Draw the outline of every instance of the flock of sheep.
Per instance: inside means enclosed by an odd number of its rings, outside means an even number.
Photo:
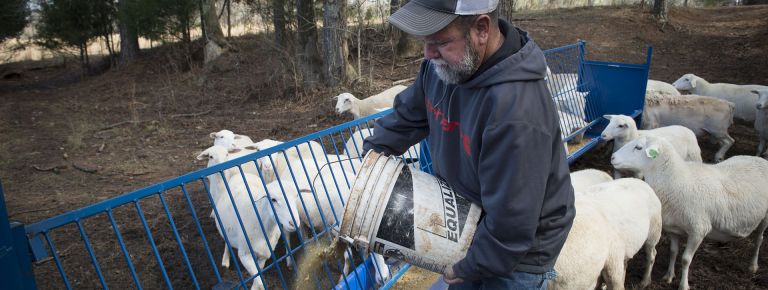
[[[207,177],[207,188],[213,208],[210,215],[225,243],[222,266],[230,267],[230,251],[235,252],[238,260],[251,276],[257,276],[281,239],[285,245],[290,245],[290,234],[304,228],[310,231],[311,236],[317,236],[339,225],[355,174],[361,167],[363,139],[373,134],[373,128],[360,129],[350,134],[340,154],[328,154],[322,144],[316,141],[311,141],[279,151],[255,160],[245,156],[255,152],[269,149],[284,142],[269,139],[253,142],[250,137],[226,130],[210,133],[214,145],[199,153],[197,160],[207,160],[207,168],[235,159],[239,165],[227,167]],[[337,96],[337,113],[350,112],[357,118],[377,113],[391,107],[395,95],[407,87],[395,86],[375,96],[360,100],[348,93]],[[373,253],[377,270],[376,281],[380,283],[388,278],[391,273],[382,256]],[[264,289],[264,277],[256,277],[251,289]],[[345,251],[344,275],[350,271],[350,251]],[[406,153],[411,158],[418,158],[418,146]],[[289,267],[294,263],[292,255],[286,255],[285,260]],[[313,237],[299,235],[300,239],[307,241]]]
[[[615,169],[614,176],[592,169],[573,172],[571,177],[575,191],[577,212],[572,229],[555,267],[559,276],[549,285],[554,289],[594,289],[601,281],[610,289],[624,289],[627,261],[642,249],[647,258],[641,287],[649,286],[658,243],[663,232],[669,237],[671,259],[663,280],[670,284],[675,276],[674,268],[681,238],[687,237],[682,257],[682,270],[679,289],[688,289],[688,271],[695,251],[705,238],[720,241],[743,238],[756,231],[754,255],[749,269],[754,273],[757,269],[758,253],[768,221],[768,172],[768,161],[758,157],[736,156],[725,160],[725,154],[735,141],[727,133],[734,120],[754,121],[760,142],[757,155],[764,155],[768,129],[765,113],[768,108],[768,87],[752,85],[712,84],[692,74],[687,74],[672,84],[649,80],[640,130],[632,117],[622,115],[604,115],[610,121],[600,138],[615,141],[611,162]],[[267,139],[254,143],[249,137],[224,130],[210,134],[215,143],[196,158],[208,161],[208,167],[239,158],[241,165],[225,169],[207,177],[217,229],[227,243],[222,260],[222,266],[229,267],[229,251],[237,251],[237,257],[251,275],[256,276],[281,238],[286,245],[290,245],[290,233],[304,227],[315,235],[339,224],[355,173],[360,167],[363,139],[372,134],[372,128],[351,133],[341,154],[329,154],[320,142],[311,141],[253,160],[241,157],[256,151],[266,150],[282,142]],[[557,78],[562,85],[550,86],[559,115],[563,137],[586,126],[586,92],[577,92],[578,75],[548,73],[549,84]],[[336,96],[336,113],[349,113],[358,119],[391,108],[394,98],[406,86],[395,86],[369,98],[359,99],[348,93]],[[718,164],[703,164],[697,137],[712,136],[722,146],[713,158]],[[376,280],[380,282],[388,278],[390,274],[382,256],[374,254],[377,270]],[[263,280],[256,278],[252,289],[263,289]],[[577,98],[560,97],[565,91],[576,92]],[[418,159],[418,146],[408,153]],[[690,91],[693,95],[681,95],[678,90]],[[285,259],[290,266],[293,257],[289,255]],[[635,176],[631,178],[620,178],[622,174]],[[349,264],[345,263],[344,273],[348,272]]]
[[[602,280],[609,289],[623,289],[627,262],[642,248],[646,254],[645,270],[640,287],[649,286],[656,253],[655,247],[663,231],[670,241],[670,262],[662,280],[671,284],[675,276],[674,267],[682,238],[685,238],[679,289],[689,289],[688,274],[694,254],[704,239],[724,242],[754,234],[754,250],[749,269],[753,274],[758,268],[758,255],[768,221],[768,161],[760,157],[765,154],[766,121],[764,109],[768,109],[768,86],[711,83],[692,74],[686,74],[672,84],[649,80],[642,120],[644,130],[639,129],[633,118],[622,115],[604,115],[610,122],[601,135],[601,139],[615,141],[611,162],[615,170],[614,178],[604,172],[590,169],[571,173],[571,177],[575,191],[577,212],[572,229],[555,267],[559,276],[551,283],[553,289],[594,289]],[[725,154],[735,141],[727,133],[735,119],[754,123],[761,141],[756,156],[735,156],[725,160]],[[721,146],[714,158],[716,164],[703,163],[697,138],[706,134],[714,137]],[[693,95],[681,95],[678,90],[690,91]],[[637,178],[617,178],[626,173]]]
[[[208,160],[207,167],[211,167],[230,160],[239,159],[237,166],[224,168],[208,176],[207,188],[213,208],[210,217],[214,218],[217,229],[225,242],[222,267],[230,267],[230,251],[236,252],[239,261],[251,276],[257,276],[271,255],[281,238],[285,245],[290,245],[290,234],[304,227],[312,233],[299,238],[306,242],[340,224],[344,208],[343,201],[347,200],[356,170],[361,168],[360,157],[350,157],[345,154],[326,154],[323,145],[315,141],[310,141],[266,156],[255,160],[244,156],[257,151],[266,150],[283,142],[267,139],[255,143],[247,136],[235,134],[227,129],[209,134],[214,144],[197,155],[197,160]],[[381,282],[388,278],[390,273],[382,256],[374,254],[377,270],[376,281]],[[346,153],[360,156],[362,142],[350,138]],[[264,289],[264,280],[256,277],[251,289]],[[344,274],[350,270],[349,251],[345,251]],[[292,269],[293,255],[285,255],[286,262]],[[360,134],[355,134],[361,140]]]

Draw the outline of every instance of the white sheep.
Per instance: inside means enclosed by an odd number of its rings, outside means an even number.
[[[299,196],[302,218],[302,224],[315,233],[329,230],[335,227],[337,231],[345,210],[345,204],[349,197],[350,191],[355,173],[351,168],[360,169],[362,164],[356,157],[351,159],[342,155],[327,155],[328,163],[324,163],[322,158],[312,159],[294,160],[290,161],[290,171],[288,168],[278,176],[289,184],[285,185],[286,194]],[[376,269],[376,282],[380,284],[390,277],[390,271],[381,255],[372,253]],[[344,274],[348,273],[351,267],[349,253],[345,248]],[[352,167],[347,164],[353,162]]]
[[[757,102],[757,96],[750,91],[753,90],[768,89],[768,86],[754,85],[740,85],[725,83],[710,83],[704,79],[693,74],[686,74],[673,83],[674,87],[679,90],[688,90],[693,94],[713,97],[734,103],[736,108],[734,117],[745,122],[754,122],[756,110],[755,105]]]
[[[332,154],[329,159],[333,158],[341,161],[332,161],[326,164],[322,158],[315,159],[291,160],[290,169],[286,168],[280,175],[281,181],[289,184],[288,188],[298,195],[307,212],[302,209],[302,219],[309,228],[319,232],[341,222],[343,212],[345,208],[344,203],[347,199],[355,174],[348,166],[344,166],[347,161]],[[360,169],[361,163],[355,160],[355,168]],[[297,184],[292,184],[294,179]]]
[[[372,135],[375,129],[372,128],[362,128],[362,130],[356,130],[347,140],[345,144],[345,148],[344,153],[351,158],[356,158],[361,159],[365,153],[363,150],[363,145],[364,139]],[[420,153],[420,146],[421,145],[417,144],[410,147],[401,157],[412,160],[418,160]]]
[[[605,182],[613,181],[613,179],[610,175],[602,171],[595,169],[585,169],[570,173],[570,178],[574,191],[574,192],[578,193],[582,192],[591,186]]]
[[[681,95],[679,91],[671,84],[661,81],[653,80],[649,79],[647,83],[646,92],[651,91],[661,92],[661,93],[678,96]]]
[[[682,257],[682,273],[679,289],[689,290],[688,273],[693,256],[704,238],[720,241],[727,241],[737,238],[744,238],[756,231],[754,255],[749,268],[754,273],[758,268],[758,254],[768,222],[768,177],[768,161],[754,156],[735,156],[715,165],[684,161],[675,151],[672,144],[661,138],[646,136],[629,143],[613,154],[611,161],[614,167],[641,171],[646,181],[655,191],[662,203],[663,229],[670,236],[670,262],[666,275],[662,278],[669,284],[674,277],[674,266],[679,247],[679,240],[683,235],[688,237]]]
[[[723,160],[727,151],[733,144],[735,140],[729,135],[728,130],[733,123],[735,105],[730,102],[711,97],[692,95],[673,96],[659,92],[647,92],[642,117],[642,129],[652,129],[672,125],[680,125],[692,130],[697,137],[711,136],[720,146],[719,150],[715,153],[714,160],[718,162]]]
[[[247,136],[235,134],[231,131],[226,129],[215,132],[210,133],[210,137],[214,140],[214,146],[222,146],[228,149],[241,148],[249,145],[254,142]]]
[[[602,277],[610,289],[624,290],[625,268],[624,260],[625,256],[625,247],[615,227],[591,200],[577,197],[575,201],[576,212],[571,229],[554,266],[557,273],[557,277],[549,282],[548,289],[558,290],[585,289],[595,289],[599,277]]]
[[[378,113],[380,109],[390,108],[393,106],[394,98],[401,92],[407,88],[407,86],[397,85],[377,94],[361,100],[350,93],[343,93],[335,97],[337,101],[336,107],[336,111],[339,115],[348,112],[353,114],[355,119]]]
[[[236,176],[228,180],[229,189],[232,194],[232,199],[227,195],[220,198],[214,204],[219,217],[220,223],[216,223],[216,227],[223,236],[222,227],[231,247],[237,250],[237,256],[243,266],[252,276],[258,274],[258,269],[263,269],[267,259],[271,258],[271,253],[279,241],[281,233],[278,227],[278,222],[287,233],[297,231],[300,218],[296,196],[285,195],[281,192],[279,184],[275,182],[267,184],[266,192],[263,185],[248,183],[247,188],[243,178]],[[261,279],[256,278],[251,289],[264,289]],[[259,266],[257,269],[254,255],[258,261]]]
[[[239,213],[247,234],[255,255],[259,261],[260,267],[264,268],[264,263],[270,256],[261,228],[258,223],[251,202],[251,198],[255,201],[271,246],[274,249],[281,232],[276,226],[276,221],[273,217],[270,202],[274,205],[276,214],[284,228],[290,232],[296,231],[296,224],[293,219],[298,223],[300,218],[295,195],[283,195],[277,183],[266,184],[272,199],[268,199],[260,178],[249,173],[241,174],[235,172],[236,168],[229,168],[224,171],[225,180],[218,172],[207,177],[209,181],[209,190],[215,209],[211,211],[211,217],[218,213],[220,223],[216,222],[216,228],[223,237],[225,232],[231,248],[238,249],[238,258],[251,275],[256,275],[256,264],[252,257],[235,212],[235,207]],[[208,160],[208,168],[227,160],[227,150],[221,146],[212,146],[196,156],[198,160]],[[225,245],[221,264],[225,267],[229,267],[229,248]],[[253,289],[264,289],[260,279],[254,279]],[[292,259],[288,258],[286,262],[291,263]],[[248,185],[246,190],[245,179]]]
[[[233,181],[237,184],[240,184],[244,178],[250,187],[263,188],[261,179],[257,175],[249,173],[245,169],[245,165],[241,165],[244,174],[241,174],[237,167],[228,168],[223,171],[224,179],[222,179],[221,174],[216,173],[206,177],[209,182],[209,191],[211,195],[211,199],[215,202],[228,197],[229,195],[223,180]],[[199,160],[208,160],[207,168],[232,159],[230,155],[233,152],[238,153],[240,149],[227,150],[223,147],[214,145],[201,152],[196,158]],[[229,253],[228,247],[225,244],[222,259],[222,266],[228,268],[230,264]],[[262,197],[264,193],[263,190],[251,190],[254,199]],[[213,209],[210,214],[210,218],[215,218],[215,212]],[[290,258],[286,260],[289,266],[293,262]],[[228,192],[236,192],[231,190]]]
[[[766,110],[768,110],[768,89],[764,89],[762,90],[752,90],[751,93],[758,95],[758,101],[756,105],[756,115],[755,120],[754,127],[758,136],[759,143],[756,156],[761,156],[765,153],[766,145],[766,141],[768,141],[768,118],[766,115]]]
[[[287,148],[284,150],[276,152],[266,157],[261,157],[256,161],[261,171],[263,178],[268,182],[274,181],[279,173],[285,170],[288,162],[304,158],[320,157],[325,155],[322,145],[315,141],[307,141],[296,146]],[[260,151],[285,143],[284,142],[269,139],[265,139],[251,145],[256,149]]]
[[[577,131],[587,126],[589,124],[584,121],[582,117],[566,112],[558,111],[560,130],[561,128],[561,138],[564,139],[572,134]],[[580,143],[583,138],[585,132],[581,132],[569,141],[573,143]]]
[[[557,96],[576,89],[580,86],[578,82],[579,78],[578,74],[574,73],[553,73],[547,65],[545,79],[549,90],[552,97],[557,97]]]
[[[629,260],[643,248],[646,255],[645,271],[640,286],[644,288],[651,284],[651,271],[655,260],[656,252],[655,247],[659,241],[662,231],[662,204],[651,187],[641,180],[633,178],[623,178],[594,185],[585,189],[577,198],[591,201],[608,219],[614,226],[625,247],[625,261]]]
[[[582,121],[586,120],[585,110],[586,108],[586,96],[590,93],[578,91],[579,87],[579,78],[578,74],[572,73],[559,73],[553,74],[547,66],[547,75],[544,77],[547,82],[547,86],[555,103],[557,110],[577,116]]]
[[[610,122],[600,135],[602,139],[607,141],[614,140],[614,145],[613,152],[617,151],[627,143],[640,137],[645,136],[654,136],[664,138],[673,144],[676,151],[687,161],[702,162],[701,151],[695,135],[693,131],[683,126],[673,125],[663,127],[649,130],[638,130],[637,126],[633,118],[625,115],[604,115]]]
[[[561,94],[557,96],[553,97],[557,110],[577,116],[581,120],[586,120],[586,97],[589,92],[582,92],[574,91]]]

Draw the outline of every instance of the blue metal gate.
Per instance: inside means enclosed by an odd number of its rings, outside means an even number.
[[[274,245],[267,239],[268,261],[253,275],[245,271],[236,255],[231,258],[231,269],[224,269],[218,259],[224,250],[235,253],[226,231],[219,235],[215,226],[223,226],[212,193],[208,177],[220,176],[226,180],[226,172],[233,170],[243,177],[244,166],[257,166],[260,178],[264,181],[263,163],[277,169],[278,158],[286,158],[289,174],[276,179],[281,192],[269,192],[265,181],[245,185],[252,205],[245,208],[234,207],[238,227],[247,237],[246,224],[258,225],[257,231],[267,237],[265,223],[272,218],[280,222],[274,206],[261,213],[255,204],[259,198],[253,194],[263,188],[267,197],[278,198],[300,182],[316,183],[317,177],[306,174],[309,167],[321,168],[325,164],[338,162],[343,170],[330,169],[330,184],[320,175],[321,186],[314,187],[310,197],[316,202],[349,189],[359,165],[345,156],[362,148],[358,140],[349,138],[356,132],[371,132],[369,121],[389,113],[385,111],[368,117],[352,121],[231,160],[25,226],[8,223],[4,200],[0,198],[0,276],[5,286],[14,289],[77,289],[131,287],[142,289],[213,289],[249,288],[257,280],[269,289],[291,289],[297,285],[309,285],[318,289],[356,289],[389,288],[410,266],[402,264],[387,265],[349,248],[346,257],[324,259],[312,269],[287,264],[288,260],[305,259],[318,253],[312,248],[327,245],[332,238],[331,227],[340,222],[343,208],[331,208],[335,219],[323,220],[323,230],[310,229],[290,234],[280,226],[280,237]],[[602,114],[613,113],[636,114],[641,111],[651,54],[649,49],[647,63],[639,65],[588,61],[584,59],[586,45],[582,42],[545,51],[550,69],[547,82],[561,114],[564,141],[570,141],[580,135],[587,136],[581,147],[567,157],[570,163],[598,143]],[[431,164],[427,146],[414,146],[403,157],[413,168],[431,172]],[[45,285],[35,285],[30,262],[37,262],[35,269],[39,283],[42,276],[58,275],[58,279],[45,278]],[[312,143],[320,144],[322,152],[310,150],[308,157],[299,148]],[[288,154],[300,155],[301,168],[291,168]],[[243,211],[254,211],[257,221],[241,219]],[[307,212],[307,201],[301,196],[297,205],[299,212]],[[348,275],[340,271],[345,261],[356,266]],[[224,202],[236,203],[228,186]],[[255,245],[248,242],[247,249],[256,261]],[[211,210],[213,219],[204,216]]]

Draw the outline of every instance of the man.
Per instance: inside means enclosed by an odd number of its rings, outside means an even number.
[[[547,281],[555,276],[553,267],[569,231],[575,214],[573,193],[561,138],[557,113],[545,83],[546,63],[543,53],[525,32],[498,18],[497,0],[412,0],[389,17],[390,22],[402,30],[423,40],[425,60],[414,84],[397,96],[394,103],[394,112],[375,121],[375,134],[364,141],[364,151],[372,150],[386,154],[399,155],[423,138],[428,137],[434,173],[447,181],[456,191],[483,208],[484,214],[465,257],[445,270],[444,279],[452,289],[546,289]]]

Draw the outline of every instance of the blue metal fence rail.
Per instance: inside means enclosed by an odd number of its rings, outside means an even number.
[[[377,282],[383,288],[388,288],[411,266],[407,265],[384,265],[356,250],[346,249],[346,257],[335,260],[323,260],[311,274],[296,264],[297,259],[311,256],[310,248],[329,243],[331,227],[340,223],[343,208],[336,208],[330,200],[338,196],[342,201],[360,167],[362,138],[373,133],[369,121],[390,113],[386,111],[320,131],[106,200],[25,226],[16,225],[12,236],[3,202],[0,198],[0,275],[5,284],[20,289],[36,289],[30,262],[52,260],[47,265],[59,274],[59,283],[46,278],[44,288],[101,288],[134,287],[140,289],[166,288],[171,289],[247,289],[252,284],[263,284],[265,288],[289,289],[304,279],[319,289],[372,289]],[[584,134],[593,138],[568,157],[571,162],[595,145],[599,139],[593,134],[605,113],[622,112],[633,107],[635,115],[642,109],[641,85],[643,93],[650,62],[650,48],[646,65],[633,65],[585,61],[585,42],[545,51],[549,68],[548,86],[559,112],[564,141],[571,141]],[[287,192],[299,191],[299,184],[311,184],[311,195],[298,194],[296,209],[312,225],[309,206],[327,201],[331,204],[330,213],[319,207],[322,229],[311,227],[291,235],[280,223],[279,212],[272,203],[260,209],[257,205],[262,198],[281,199],[290,206]],[[426,140],[420,145],[412,147],[402,158],[415,168],[431,173],[431,160]],[[267,254],[251,242],[250,236],[268,237],[271,232],[265,224],[276,223],[280,238],[275,240],[265,239]],[[217,259],[221,246],[231,254],[232,270],[225,270]],[[245,244],[234,244],[226,229],[213,234],[217,227],[223,229],[228,225],[244,236]],[[219,206],[230,205],[235,217],[233,223],[224,226]],[[248,251],[242,259],[255,261],[256,273],[250,273],[238,255],[239,251]],[[617,84],[631,86],[630,99],[619,97]],[[240,178],[245,186],[245,192],[232,193],[233,178]],[[258,181],[249,181],[245,172],[250,165],[257,169]],[[346,262],[357,267],[348,275],[337,270]],[[219,196],[221,187],[212,185],[212,180],[222,180],[225,194]],[[265,174],[271,169],[277,179],[268,182]],[[239,207],[236,200],[247,197],[248,206]],[[201,218],[199,212],[209,210],[213,219]],[[313,141],[321,146],[322,153],[312,148]],[[278,173],[279,164],[287,164],[287,170]],[[299,226],[298,217],[291,216],[291,221]],[[298,162],[289,160],[289,156],[298,156]],[[390,277],[384,281],[377,281],[377,277]],[[323,176],[324,166],[330,171]],[[294,235],[299,241],[290,241]]]

